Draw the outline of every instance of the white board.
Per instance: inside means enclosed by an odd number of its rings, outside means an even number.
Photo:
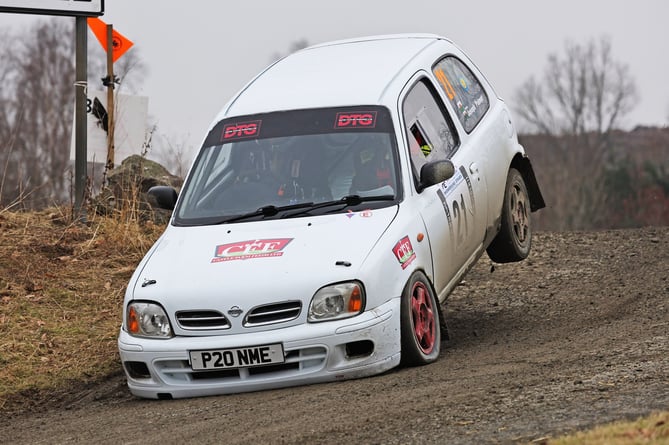
[[[124,159],[134,154],[141,154],[147,135],[148,97],[132,95],[114,94],[115,114],[114,118],[116,125],[114,136],[115,155],[114,160],[115,165],[119,165]],[[105,163],[107,156],[107,134],[104,129],[104,123],[94,114],[96,99],[106,111],[107,107],[107,91],[88,90],[87,97],[87,162]],[[75,160],[75,140],[73,131],[70,155],[70,160]],[[74,128],[74,113],[73,115],[73,130]]]
[[[101,16],[104,12],[104,0],[0,0],[0,12],[21,13],[47,15],[88,16]]]

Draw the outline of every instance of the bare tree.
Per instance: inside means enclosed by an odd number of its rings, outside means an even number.
[[[167,170],[176,176],[183,178],[186,176],[190,163],[196,152],[196,148],[188,143],[187,136],[182,136],[179,140],[175,137],[169,137],[162,135],[158,137],[160,146],[162,147],[162,151],[156,155],[157,160],[163,164]]]
[[[554,53],[549,55],[542,84],[531,76],[516,93],[517,112],[530,126],[532,130],[551,135],[580,135],[592,132],[603,135],[618,127],[623,117],[631,111],[638,101],[636,86],[627,65],[613,59],[610,40],[603,36],[599,41],[592,40],[584,45],[566,43],[564,57]]]
[[[11,48],[4,47],[3,68],[3,132],[8,132],[10,136],[2,150],[0,157],[4,167],[2,205],[20,199],[24,206],[31,207],[47,205],[64,198],[65,182],[65,171],[68,165],[72,118],[73,89],[72,82],[74,76],[73,55],[73,28],[71,22],[53,19],[39,22],[20,39],[15,37]]]
[[[2,177],[0,184],[0,208],[19,205],[26,208],[36,208],[66,202],[70,193],[71,172],[70,151],[73,117],[74,91],[74,23],[72,19],[59,17],[39,21],[29,29],[14,35],[6,31],[0,33],[0,108],[0,170]],[[132,90],[137,84],[132,79],[140,79],[146,69],[134,48],[116,63],[115,68],[123,80],[122,84]],[[98,50],[99,55],[89,58],[92,66],[99,60],[104,60],[104,52]],[[106,72],[89,68],[92,77]],[[133,77],[127,75],[132,71]]]
[[[10,62],[11,56],[11,50],[14,46],[16,38],[3,29],[0,33],[0,60],[4,61],[0,66],[0,84],[4,86],[0,90],[0,164],[2,178],[0,182],[0,208],[15,206],[18,194],[16,176],[16,159],[18,155],[15,145],[16,133],[13,123],[21,112],[14,107],[13,89],[6,87],[14,84],[16,72]]]
[[[515,110],[531,132],[543,135],[550,141],[550,153],[534,154],[537,159],[543,159],[551,168],[546,170],[542,178],[550,206],[543,216],[561,221],[560,229],[596,227],[606,222],[606,206],[611,205],[605,191],[604,173],[612,159],[611,133],[620,127],[622,120],[633,108],[638,100],[636,85],[627,65],[613,58],[610,39],[603,37],[584,44],[566,43],[563,56],[555,53],[549,55],[547,65],[541,82],[531,76],[517,91],[515,97]]]

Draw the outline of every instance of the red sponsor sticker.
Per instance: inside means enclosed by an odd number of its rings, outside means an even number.
[[[375,111],[363,111],[361,112],[357,111],[355,112],[341,112],[336,114],[335,127],[336,129],[347,128],[375,128],[377,112]]]
[[[401,240],[400,239],[392,249],[394,254],[401,265],[402,269],[406,269],[410,264],[416,257],[416,255],[413,249],[412,245],[408,236],[404,236]]]
[[[283,250],[294,238],[280,238],[276,239],[261,239],[249,240],[226,244],[217,246],[215,250],[215,258],[212,259],[211,263],[227,261],[251,259],[256,258],[277,257],[283,255]]]
[[[237,139],[248,138],[256,136],[259,134],[262,120],[258,120],[256,121],[252,121],[229,124],[225,126],[221,135],[221,141],[225,141],[233,139]]]
[[[346,214],[346,215],[350,220],[353,216],[358,215],[364,218],[369,218],[373,216],[373,212],[369,209],[367,209],[360,212],[353,212],[352,210],[348,210]]]

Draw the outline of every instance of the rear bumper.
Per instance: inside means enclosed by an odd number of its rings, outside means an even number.
[[[385,304],[351,319],[302,325],[256,333],[221,336],[191,337],[177,337],[167,340],[157,340],[136,338],[121,330],[118,341],[119,353],[125,369],[129,389],[136,396],[148,398],[181,398],[253,391],[363,377],[381,373],[398,365],[400,361],[400,298],[394,298]],[[195,350],[234,348],[282,342],[286,362],[281,365],[213,371],[192,371],[188,351]]]

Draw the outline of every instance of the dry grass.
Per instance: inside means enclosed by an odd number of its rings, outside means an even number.
[[[55,388],[67,381],[100,377],[119,367],[116,340],[121,318],[121,308],[126,285],[136,265],[165,228],[151,223],[140,223],[134,212],[122,210],[109,217],[92,216],[87,224],[68,222],[67,213],[59,208],[40,212],[26,213],[0,212],[0,410],[10,395],[23,392]]]
[[[543,442],[541,442],[547,445],[579,445],[583,444],[594,445],[633,445],[651,444],[656,445],[669,444],[669,412],[663,412],[629,422],[619,422],[595,428],[589,431],[574,434]]]

